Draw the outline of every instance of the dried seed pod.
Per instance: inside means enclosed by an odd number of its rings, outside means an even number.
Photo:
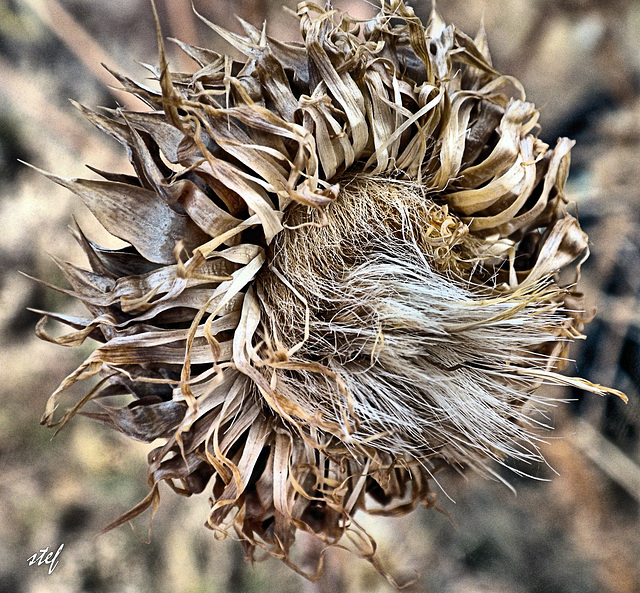
[[[137,176],[102,173],[104,181],[50,178],[78,194],[108,231],[131,245],[121,250],[105,250],[74,229],[92,269],[59,262],[75,296],[86,305],[92,317],[82,320],[48,312],[37,330],[42,338],[73,347],[90,337],[101,342],[83,365],[63,381],[50,400],[42,421],[51,427],[65,424],[86,402],[129,393],[134,399],[124,408],[104,405],[85,414],[139,441],[165,440],[149,457],[150,495],[115,524],[126,521],[155,503],[162,480],[181,493],[213,492],[208,526],[223,532],[234,530],[250,554],[259,546],[291,564],[289,553],[297,529],[314,533],[330,546],[356,525],[352,517],[358,509],[397,514],[434,501],[428,480],[444,464],[490,471],[487,461],[539,459],[535,427],[526,410],[545,404],[533,391],[542,382],[573,385],[601,394],[608,389],[557,374],[586,317],[575,283],[588,243],[563,194],[572,142],[563,138],[552,149],[537,138],[537,112],[517,81],[494,70],[482,30],[474,40],[443,22],[435,10],[426,26],[400,0],[392,0],[367,24],[306,1],[298,6],[302,43],[282,43],[245,23],[245,38],[209,25],[247,57],[242,63],[206,49],[179,44],[201,67],[194,75],[169,71],[160,35],[159,92],[120,76],[123,87],[149,104],[150,112],[119,110],[102,114],[80,108],[90,121],[125,145]],[[53,412],[64,389],[95,374],[104,379],[59,420]],[[43,327],[48,316],[77,330],[61,338],[51,338]],[[565,268],[576,271],[570,285],[561,284],[556,273]]]

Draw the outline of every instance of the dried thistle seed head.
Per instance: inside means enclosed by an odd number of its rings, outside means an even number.
[[[37,331],[42,338],[73,347],[90,337],[102,343],[52,394],[42,422],[62,427],[89,399],[99,406],[83,413],[141,441],[165,440],[148,458],[152,492],[117,525],[155,503],[162,480],[181,493],[212,492],[209,526],[224,533],[234,530],[250,554],[258,546],[290,563],[290,548],[297,530],[312,532],[329,546],[357,526],[352,515],[376,503],[378,512],[401,513],[433,500],[428,481],[443,464],[489,471],[488,460],[539,459],[535,427],[525,411],[545,404],[533,391],[542,382],[569,384],[602,394],[607,389],[557,374],[586,317],[575,283],[588,240],[568,211],[564,190],[572,142],[561,138],[552,149],[537,138],[537,114],[516,80],[493,69],[483,31],[474,40],[443,22],[434,10],[426,28],[402,1],[393,0],[366,24],[306,1],[298,6],[302,43],[282,43],[245,24],[245,38],[211,26],[247,57],[243,63],[198,47],[179,44],[201,67],[194,75],[169,70],[160,36],[159,92],[120,76],[124,88],[149,103],[150,112],[119,110],[102,114],[80,108],[90,121],[125,145],[137,175],[102,174],[104,181],[50,178],[77,193],[108,230],[131,245],[115,252],[96,245],[76,227],[73,232],[89,258],[90,270],[60,261],[74,294],[92,314],[85,320],[47,312]],[[53,417],[58,401],[69,385],[96,374],[103,380],[59,420]],[[50,317],[76,329],[62,338],[50,338],[43,326]],[[107,397],[132,395],[127,407],[106,406]],[[556,273],[565,268],[576,273],[570,284],[561,284]]]
[[[533,397],[529,394],[537,380],[526,374],[526,367],[539,368],[549,361],[535,350],[557,340],[554,330],[565,321],[556,302],[562,291],[548,283],[510,291],[490,289],[469,279],[478,243],[459,219],[427,197],[421,184],[376,178],[356,177],[343,187],[339,199],[320,213],[314,213],[315,225],[300,228],[298,207],[290,209],[284,221],[299,223],[278,234],[268,255],[270,265],[257,276],[258,292],[267,314],[267,335],[288,353],[286,366],[273,368],[282,394],[312,415],[318,412],[357,442],[370,441],[378,449],[405,460],[442,458],[451,463],[481,467],[486,458],[538,458],[536,448],[526,427],[531,425],[519,408]],[[323,378],[314,363],[321,360]]]

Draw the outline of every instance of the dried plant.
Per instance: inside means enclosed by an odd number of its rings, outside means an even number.
[[[561,376],[569,346],[588,317],[576,284],[588,243],[563,194],[572,142],[562,137],[553,149],[537,138],[537,113],[518,81],[493,69],[483,30],[473,39],[443,22],[434,9],[426,28],[403,1],[391,0],[366,24],[306,1],[298,5],[301,43],[281,43],[243,21],[244,37],[210,26],[247,57],[242,63],[207,49],[176,43],[201,66],[194,75],[169,71],[160,34],[159,92],[115,73],[125,89],[151,106],[147,113],[120,109],[98,113],[79,107],[90,121],[126,147],[136,176],[99,172],[104,180],[50,178],[79,195],[108,231],[131,245],[115,251],[99,247],[76,226],[72,231],[89,259],[90,269],[58,261],[73,289],[64,291],[82,301],[91,313],[87,319],[46,312],[37,329],[43,339],[73,347],[92,337],[102,344],[62,383],[49,402],[42,422],[60,427],[91,399],[100,407],[83,413],[141,441],[164,440],[149,456],[150,495],[115,525],[157,504],[161,481],[185,496],[210,490],[212,505],[207,524],[221,534],[235,533],[251,556],[260,547],[295,567],[289,552],[298,529],[314,534],[328,546],[359,532],[358,549],[375,563],[374,547],[353,521],[357,510],[398,515],[435,500],[429,482],[444,465],[491,472],[491,463],[509,457],[528,462],[540,459],[536,422],[528,412],[547,403],[534,392],[541,383],[573,385],[599,394],[609,390],[580,379]],[[74,383],[98,375],[102,378],[63,418],[53,418],[61,394]],[[49,317],[75,329],[62,337],[51,337],[43,327]],[[133,396],[128,406],[106,405],[107,397]]]

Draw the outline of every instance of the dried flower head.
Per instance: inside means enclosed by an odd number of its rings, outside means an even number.
[[[170,72],[160,37],[159,92],[116,74],[125,89],[147,102],[150,112],[119,110],[98,113],[80,107],[90,121],[126,147],[136,176],[99,172],[103,180],[49,178],[77,193],[108,231],[131,245],[111,251],[92,243],[77,226],[73,231],[89,260],[90,270],[62,261],[59,265],[91,316],[85,320],[47,312],[37,329],[41,338],[72,347],[90,337],[102,343],[51,397],[42,422],[60,427],[91,399],[100,407],[83,413],[141,441],[165,441],[149,455],[150,495],[117,524],[156,504],[161,481],[183,494],[211,492],[210,528],[238,535],[250,555],[257,546],[287,561],[297,529],[313,533],[330,546],[355,526],[354,513],[359,510],[400,515],[434,499],[428,482],[443,464],[489,471],[488,461],[540,459],[534,422],[526,412],[545,403],[534,392],[541,382],[573,385],[601,394],[605,388],[557,374],[586,317],[575,283],[588,243],[563,194],[572,142],[562,137],[553,149],[537,138],[537,113],[518,81],[493,69],[483,30],[473,39],[443,22],[434,9],[426,28],[403,1],[391,0],[366,24],[306,1],[298,6],[302,43],[281,43],[244,22],[245,38],[208,24],[247,57],[244,63],[199,47],[178,43],[201,67],[194,75]],[[71,384],[95,375],[103,379],[60,420],[53,417],[60,396]],[[43,328],[48,317],[75,328],[73,333],[54,339]],[[108,397],[127,394],[134,399],[123,408],[104,404]],[[572,277],[561,283],[557,272],[566,268]]]

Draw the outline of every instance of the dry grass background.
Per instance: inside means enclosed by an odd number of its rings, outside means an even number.
[[[76,304],[18,274],[22,271],[55,284],[64,283],[48,254],[80,261],[80,253],[65,230],[74,215],[90,235],[112,243],[74,196],[16,163],[18,157],[63,176],[86,175],[85,162],[107,170],[129,170],[123,155],[115,143],[99,135],[66,101],[70,97],[89,106],[113,106],[125,96],[108,89],[98,76],[100,60],[141,79],[147,75],[137,61],[156,63],[155,35],[148,0],[0,0],[0,509],[0,592],[136,592],[391,591],[369,566],[337,550],[329,554],[327,574],[319,583],[309,584],[272,559],[249,567],[235,542],[219,542],[202,526],[208,505],[205,494],[188,501],[167,491],[149,537],[146,517],[100,537],[95,533],[147,494],[144,457],[150,447],[131,443],[85,419],[77,419],[54,439],[38,422],[48,395],[87,352],[69,351],[37,340],[32,331],[37,318],[26,307],[74,311]],[[398,577],[421,575],[407,590],[450,593],[636,593],[640,592],[640,403],[640,323],[637,298],[640,285],[640,112],[640,3],[634,0],[439,0],[441,14],[467,32],[475,33],[483,13],[496,69],[518,76],[541,111],[544,140],[567,134],[578,139],[569,189],[592,240],[592,257],[585,271],[585,286],[601,316],[587,328],[590,337],[575,353],[582,376],[626,390],[630,397],[628,406],[577,394],[557,393],[577,400],[557,407],[551,420],[557,428],[544,448],[550,466],[525,468],[540,480],[520,479],[505,473],[518,492],[474,477],[443,476],[438,501],[443,512],[419,510],[404,519],[362,519],[380,543],[382,561]],[[233,12],[258,26],[267,17],[272,34],[295,39],[297,23],[283,12],[278,1],[193,0],[196,7],[211,20],[238,32]],[[190,12],[190,1],[157,0],[166,34],[228,51]],[[64,542],[58,565],[50,576],[46,566],[28,566],[27,558],[44,547],[56,549]],[[364,16],[374,10],[361,0],[333,4]],[[417,13],[427,14],[431,2],[412,0]],[[174,67],[190,67],[176,52],[171,61]]]

